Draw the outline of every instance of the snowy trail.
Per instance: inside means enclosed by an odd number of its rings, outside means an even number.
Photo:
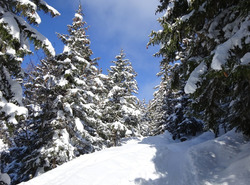
[[[31,180],[21,185],[130,185],[134,184],[147,185],[239,185],[248,185],[250,181],[250,143],[246,141],[241,134],[236,134],[232,131],[214,140],[213,134],[208,132],[188,141],[182,142],[176,142],[171,139],[171,135],[167,132],[161,135],[152,137],[131,139],[123,143],[123,146],[106,149],[92,154],[82,156],[55,169]]]
[[[149,137],[150,144],[154,143],[154,147],[158,150],[152,160],[155,164],[156,172],[161,178],[146,180],[141,178],[138,184],[147,185],[167,185],[165,184],[174,185],[188,185],[186,184],[195,185],[200,185],[200,181],[199,183],[196,176],[197,173],[196,168],[193,164],[193,160],[190,154],[190,150],[194,146],[198,145],[203,142],[213,138],[213,134],[209,133],[199,137],[199,139],[194,139],[184,142],[174,142],[171,138],[171,136],[166,133],[163,135],[154,137]]]

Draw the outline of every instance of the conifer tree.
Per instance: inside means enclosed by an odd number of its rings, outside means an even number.
[[[192,104],[194,113],[204,120],[207,129],[212,129],[217,137],[220,124],[226,129],[236,127],[249,135],[249,96],[245,94],[249,89],[249,46],[250,42],[249,37],[250,33],[249,28],[250,23],[249,12],[249,1],[245,0],[242,1],[238,0],[229,1],[223,0],[219,1],[211,0],[194,1],[184,0],[177,1],[173,0],[161,0],[157,12],[165,12],[165,14],[159,21],[163,29],[157,32],[152,32],[151,39],[149,44],[160,44],[163,45],[156,55],[163,56],[161,64],[166,69],[171,63],[180,62],[177,68],[173,68],[170,75],[174,82],[173,84],[178,83],[182,80],[185,84],[185,93],[190,94],[193,99]],[[240,86],[242,90],[238,90]]]
[[[29,41],[33,42],[36,49],[42,47],[47,55],[55,55],[54,49],[49,41],[34,28],[30,25],[36,25],[40,24],[41,20],[37,12],[38,11],[43,11],[53,16],[59,15],[59,12],[42,0],[34,1],[26,0],[28,1],[14,0],[2,0],[0,3],[0,116],[0,129],[1,127],[0,135],[0,139],[2,138],[12,146],[16,145],[10,136],[15,130],[14,126],[27,115],[27,109],[24,108],[22,101],[22,89],[20,84],[23,79],[23,74],[21,68],[21,64],[24,56],[31,53],[29,46]]]
[[[173,139],[179,139],[186,138],[186,136],[195,136],[198,132],[202,131],[203,126],[201,121],[192,115],[192,111],[190,108],[190,102],[189,95],[184,94],[184,84],[180,82],[178,84],[174,84],[173,78],[171,76],[171,70],[179,66],[178,64],[173,66],[169,66],[168,74],[162,73],[158,73],[159,76],[162,75],[162,80],[159,86],[157,87],[158,89],[154,94],[154,98],[149,105],[148,110],[150,116],[154,123],[153,128],[153,135],[159,134],[166,130],[173,134]]]
[[[116,56],[117,60],[112,62],[116,65],[110,67],[111,68],[108,75],[110,80],[108,86],[109,92],[104,104],[103,113],[103,117],[104,123],[106,123],[110,129],[112,135],[109,137],[113,145],[117,145],[120,137],[124,137],[130,135],[134,135],[139,134],[139,114],[140,116],[139,103],[138,98],[133,94],[137,92],[138,88],[136,80],[135,81],[136,74],[131,64],[128,59],[125,59],[125,55],[122,49],[120,54]]]
[[[154,97],[150,102],[148,106],[148,116],[151,121],[152,126],[153,130],[152,128],[153,135],[156,135],[164,131],[166,126],[166,118],[167,114],[166,112],[166,108],[164,104],[165,101],[166,91],[167,90],[165,81],[162,78],[162,82],[159,85],[154,88],[157,89],[154,93]]]
[[[0,3],[0,140],[8,144],[6,151],[1,151],[0,155],[1,165],[1,171],[6,171],[11,176],[13,185],[18,178],[16,172],[23,173],[18,171],[20,166],[17,160],[21,160],[23,155],[27,150],[26,143],[22,142],[22,138],[27,136],[28,133],[22,131],[26,128],[25,119],[27,118],[28,112],[22,101],[23,96],[21,84],[23,81],[23,72],[21,69],[21,64],[25,55],[32,53],[29,44],[32,42],[36,49],[43,48],[43,49],[47,55],[51,56],[55,55],[54,49],[48,39],[38,32],[32,25],[36,26],[40,24],[41,20],[37,12],[42,11],[49,14],[53,17],[59,15],[59,12],[42,0],[34,1],[28,0],[24,1],[20,0],[2,0]]]
[[[141,112],[139,119],[139,126],[140,134],[143,136],[149,136],[153,134],[152,132],[154,124],[153,126],[152,122],[153,122],[149,109],[149,105],[147,104],[145,99],[142,100],[144,101],[140,101],[139,104],[140,109],[139,109]]]

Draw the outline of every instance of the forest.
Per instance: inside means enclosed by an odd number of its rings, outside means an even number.
[[[11,184],[17,184],[28,180],[80,156],[111,147],[119,146],[123,138],[153,136],[169,131],[173,140],[185,141],[209,130],[213,132],[215,138],[222,132],[227,132],[233,129],[244,134],[248,138],[250,134],[250,0],[159,0],[159,5],[156,9],[156,13],[163,13],[162,17],[157,20],[162,30],[151,31],[147,47],[160,46],[159,51],[153,56],[161,58],[159,71],[158,75],[161,80],[154,93],[154,97],[148,104],[137,98],[138,86],[136,79],[137,74],[123,49],[118,53],[108,70],[108,74],[104,74],[98,67],[98,58],[92,58],[93,53],[87,33],[88,28],[84,19],[83,8],[80,4],[72,18],[72,25],[66,25],[69,33],[56,35],[64,45],[63,53],[57,54],[49,40],[36,30],[35,26],[41,22],[38,12],[43,12],[53,17],[60,16],[59,12],[42,0],[0,0],[0,7],[0,163],[0,173],[6,173],[11,179]],[[24,70],[21,66],[25,56],[31,55],[30,44],[36,49],[42,48],[46,56],[37,65],[31,64]]]

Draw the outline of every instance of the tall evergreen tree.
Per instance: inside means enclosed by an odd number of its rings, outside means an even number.
[[[153,93],[154,97],[149,103],[147,110],[149,119],[150,119],[152,126],[153,130],[152,128],[153,135],[156,135],[164,131],[166,126],[166,118],[167,114],[165,104],[165,99],[167,92],[166,94],[167,89],[166,85],[167,85],[166,81],[162,79],[160,85],[156,86],[155,89],[158,89]]]
[[[6,171],[5,168],[7,164],[17,171],[19,164],[14,161],[15,156],[25,152],[27,148],[24,145],[19,139],[19,135],[25,127],[24,121],[28,114],[27,110],[24,106],[22,100],[23,97],[21,84],[23,80],[23,73],[21,69],[21,64],[25,55],[32,53],[29,44],[33,43],[36,49],[43,48],[43,49],[47,55],[51,56],[55,55],[54,49],[49,41],[35,29],[32,25],[40,25],[41,20],[37,12],[42,11],[49,14],[53,17],[59,15],[59,12],[42,0],[35,1],[31,0],[24,1],[20,0],[2,0],[0,3],[0,140],[2,140],[9,145],[7,151],[1,151],[0,155],[1,165],[1,171]],[[12,178],[16,178],[13,175]],[[15,179],[13,183],[15,184]]]
[[[189,96],[184,93],[184,84],[180,81],[176,84],[173,77],[171,75],[171,70],[180,67],[177,63],[176,65],[170,66],[167,74],[163,72],[163,75],[161,72],[157,74],[162,76],[162,80],[159,86],[158,85],[158,90],[154,94],[154,98],[151,102],[148,109],[150,115],[154,123],[153,135],[158,134],[166,130],[173,134],[173,139],[179,139],[186,138],[186,136],[194,136],[198,132],[202,131],[202,122],[190,114],[193,112],[190,108],[190,101]]]
[[[31,53],[29,46],[29,41],[33,42],[36,49],[42,47],[48,55],[54,55],[55,53],[53,48],[50,42],[34,28],[30,25],[36,25],[40,24],[41,20],[37,12],[41,10],[47,13],[49,12],[53,17],[60,14],[53,7],[49,6],[46,2],[41,0],[37,1],[32,1],[28,0],[24,2],[20,0],[2,0],[0,3],[0,116],[1,114],[0,123],[0,138],[10,138],[10,134],[14,132],[14,127],[23,117],[27,116],[27,111],[24,107],[22,101],[22,90],[20,83],[22,82],[23,76],[20,66],[24,56]],[[11,145],[15,145],[12,140],[7,141]]]
[[[103,118],[104,122],[110,127],[111,133],[110,139],[113,145],[117,145],[120,137],[124,137],[128,135],[134,135],[139,134],[139,117],[140,113],[139,106],[139,99],[133,94],[137,93],[138,88],[136,80],[135,81],[136,74],[131,64],[128,59],[125,59],[125,55],[122,49],[120,54],[116,56],[117,60],[112,62],[116,65],[110,67],[111,68],[108,75],[110,80],[109,83],[109,88],[108,86],[109,91],[108,95],[103,107]]]
[[[151,123],[153,122],[152,119],[150,112],[148,109],[149,109],[149,105],[147,104],[145,98],[144,100],[139,102],[139,105],[140,109],[139,109],[141,112],[139,120],[139,126],[140,134],[143,136],[148,136],[152,135],[153,126],[155,126]]]
[[[182,79],[185,84],[185,93],[190,94],[193,99],[192,104],[195,114],[205,121],[205,125],[208,129],[212,129],[218,136],[219,126],[223,125],[225,129],[236,127],[245,133],[250,135],[249,126],[249,96],[245,94],[249,89],[249,55],[250,33],[249,29],[250,21],[249,15],[250,7],[249,1],[245,0],[237,0],[229,1],[223,0],[219,1],[211,0],[192,1],[186,0],[160,0],[161,5],[158,8],[157,12],[167,12],[159,21],[163,29],[157,32],[152,32],[151,39],[149,44],[161,44],[162,46],[157,55],[164,56],[161,64],[165,70],[170,64],[180,60],[178,67],[171,70],[171,76],[174,82],[179,83]]]

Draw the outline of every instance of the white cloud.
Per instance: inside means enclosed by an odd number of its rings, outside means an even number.
[[[96,26],[104,28],[100,30],[94,30],[105,35],[105,39],[110,39],[116,37],[120,37],[119,39],[123,42],[127,42],[127,38],[132,39],[145,39],[144,34],[149,34],[151,29],[153,29],[152,25],[153,21],[156,25],[157,24],[156,20],[156,16],[154,16],[155,12],[158,2],[158,0],[84,0],[82,4],[86,6],[90,20],[96,24]]]

